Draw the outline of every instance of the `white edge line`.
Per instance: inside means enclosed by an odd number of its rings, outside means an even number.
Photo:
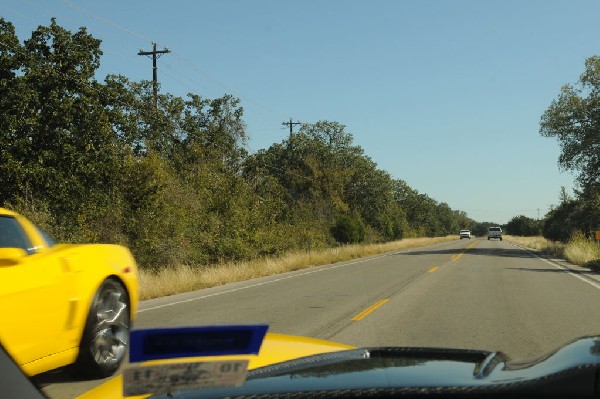
[[[144,312],[163,308],[189,302],[230,293],[277,282],[310,274],[331,270],[336,268],[343,267],[366,262],[385,257],[391,254],[386,254],[375,257],[346,263],[338,264],[316,270],[312,270],[289,276],[279,278],[268,281],[253,284],[228,290],[215,293],[178,301],[143,309],[138,309],[137,314]],[[395,252],[392,254],[399,253],[400,252]]]
[[[566,272],[570,275],[579,279],[582,281],[587,283],[600,290],[600,284],[592,281],[574,273],[573,273],[571,268],[561,265],[549,260],[539,256],[535,253],[527,248],[513,243],[509,243],[529,253],[540,260]]]

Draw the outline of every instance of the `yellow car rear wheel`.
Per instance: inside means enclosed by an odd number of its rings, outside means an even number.
[[[129,297],[123,285],[115,279],[107,279],[102,283],[93,300],[87,319],[81,342],[78,358],[75,364],[75,372],[84,377],[101,378],[109,376],[115,373],[125,357],[129,342],[130,314]]]

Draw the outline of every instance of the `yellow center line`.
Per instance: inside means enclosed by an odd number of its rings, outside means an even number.
[[[389,299],[382,299],[364,310],[351,319],[353,321],[357,321],[361,320],[368,315],[389,301]]]
[[[454,261],[456,261],[460,259],[464,254],[464,252],[462,252],[458,254],[453,256],[451,259]]]
[[[454,261],[456,261],[460,259],[465,253],[468,249],[470,249],[475,246],[478,242],[478,240],[475,241],[467,245],[463,251],[461,253],[451,256],[451,260]]]
[[[439,268],[439,266],[435,266],[431,268],[427,271],[430,273],[436,272]]]

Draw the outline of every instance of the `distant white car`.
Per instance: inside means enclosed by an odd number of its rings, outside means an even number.
[[[460,237],[460,239],[466,238],[470,239],[471,237],[471,235],[470,230],[461,230],[459,235]]]

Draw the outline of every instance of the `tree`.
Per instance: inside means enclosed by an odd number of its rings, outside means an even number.
[[[115,135],[105,101],[105,87],[94,79],[94,74],[100,64],[100,41],[88,34],[84,28],[72,33],[59,26],[53,18],[50,25],[38,27],[21,46],[16,38],[11,24],[0,19],[2,42],[10,51],[0,53],[1,74],[5,77],[0,84],[0,112],[2,116],[0,130],[0,202],[44,202],[58,219],[69,220],[67,239],[86,239],[80,228],[81,221],[106,217],[118,189],[124,152],[119,137]]]
[[[551,209],[546,216],[543,225],[543,236],[551,240],[567,242],[576,232],[581,233],[590,238],[594,236],[594,232],[600,225],[600,196],[596,194],[592,195],[584,195],[579,192],[578,199],[573,199],[561,200],[559,205]]]
[[[428,195],[420,193],[412,188],[404,180],[394,180],[394,194],[395,200],[400,207],[404,211],[411,235],[420,236],[443,236],[451,234],[457,234],[461,228],[467,228],[474,222],[467,218],[464,212],[456,211],[452,210],[446,203],[439,203]]]
[[[561,147],[559,162],[561,168],[576,172],[578,181],[585,190],[600,184],[600,57],[595,56],[587,59],[585,63],[586,68],[576,85],[564,85],[557,99],[555,99],[541,117],[540,134],[546,137],[556,137]]]
[[[541,226],[539,221],[534,219],[529,218],[523,215],[519,215],[514,217],[507,223],[506,228],[508,234],[520,236],[536,236],[540,234],[541,230]]]
[[[572,216],[577,212],[578,202],[573,200],[568,202],[561,203],[558,207],[551,209],[546,216],[543,225],[542,232],[544,237],[550,240],[567,242],[576,230],[576,226]]]
[[[387,241],[413,235],[445,235],[469,223],[467,216],[412,189],[404,182],[395,180],[353,143],[353,137],[340,122],[326,121],[306,124],[288,139],[250,156],[246,151],[247,137],[240,101],[228,94],[211,100],[192,93],[183,98],[162,92],[154,106],[152,81],[133,82],[122,76],[110,75],[100,82],[95,77],[101,58],[100,42],[83,28],[73,33],[52,22],[38,28],[21,44],[11,23],[0,19],[0,203],[25,214],[63,241],[121,243],[129,246],[142,266],[148,268],[182,264],[198,265],[227,260],[249,259],[304,248],[321,248],[339,243]]]
[[[600,226],[600,57],[594,56],[586,59],[584,71],[576,85],[564,85],[559,95],[541,117],[540,132],[543,136],[558,138],[561,148],[559,163],[560,167],[577,173],[577,180],[582,190],[576,192],[576,198],[571,198],[563,187],[560,191],[560,204],[549,212],[544,223],[543,233],[546,238],[565,241],[577,230],[589,236]]]

